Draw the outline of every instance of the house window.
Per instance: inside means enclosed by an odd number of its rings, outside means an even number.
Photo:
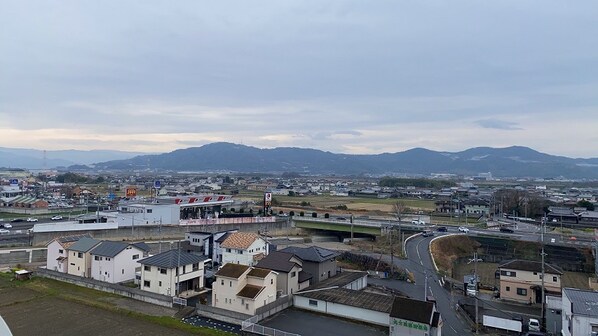
[[[243,250],[238,250],[238,254],[243,254]]]
[[[133,261],[134,260],[139,259],[139,254],[136,254],[132,256]]]
[[[150,281],[146,280],[144,280],[144,287],[150,287]]]
[[[63,249],[60,249],[58,250],[59,254],[63,254],[64,253]]]
[[[112,259],[107,257],[106,256],[106,261],[110,261]]]
[[[167,274],[167,269],[161,268],[159,270],[161,274]]]
[[[224,280],[221,280],[221,284],[223,287],[224,283]]]
[[[510,291],[510,287],[508,286],[507,285],[505,289],[507,292]]]
[[[231,252],[231,250],[232,249],[228,248],[227,247],[226,252]]]
[[[232,287],[232,281],[229,282],[229,287]]]
[[[159,281],[159,287],[163,286],[162,285],[162,281]]]
[[[124,269],[120,269],[122,270],[122,274],[124,274],[125,270]]]
[[[83,253],[81,252],[78,253],[78,258],[83,258]]]
[[[523,296],[527,296],[527,289],[523,288],[517,288],[517,295]]]
[[[557,282],[557,276],[553,276],[553,282]]]
[[[516,272],[512,271],[505,271],[501,270],[500,273],[503,277],[504,276],[516,277]]]
[[[248,303],[246,304],[245,305],[246,310],[250,309],[249,308],[249,304]]]
[[[186,272],[186,265],[184,265],[182,271],[183,274],[187,273]]]
[[[147,213],[152,213],[153,209],[147,209]]]
[[[94,260],[99,261],[100,259],[100,257],[98,256],[94,256]]]
[[[296,272],[294,271],[292,272],[291,273],[291,278],[295,277],[296,276]]]
[[[273,284],[273,277],[271,280],[271,284]]]
[[[241,301],[242,306],[243,305],[245,304],[245,300],[243,298]]]
[[[151,271],[151,266],[147,265],[144,265],[144,271]]]
[[[309,306],[313,306],[317,307],[318,305],[318,301],[314,300],[309,300]]]

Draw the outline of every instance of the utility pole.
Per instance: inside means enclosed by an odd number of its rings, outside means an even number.
[[[544,239],[545,223],[541,223],[544,224],[541,228],[541,244],[542,248],[541,253],[541,269],[542,273],[541,286],[541,296],[542,294],[541,303],[541,325],[544,326],[545,322],[545,254],[546,256],[544,249]]]
[[[393,232],[393,228],[391,224],[390,227],[390,247],[391,265],[391,278],[394,278],[394,259]]]
[[[478,257],[477,252],[474,252],[474,279],[476,288],[475,289],[475,293],[474,297],[475,301],[475,330],[476,334],[478,334],[479,326],[478,322],[479,320],[478,313],[479,315],[478,293],[479,284],[478,281],[477,269]]]
[[[354,238],[353,221],[353,216],[351,213],[350,217],[351,231],[350,241],[352,245],[353,244]]]
[[[427,270],[424,270],[424,301],[427,301],[427,295],[428,281],[428,277]]]

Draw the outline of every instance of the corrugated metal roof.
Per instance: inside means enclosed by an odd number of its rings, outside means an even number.
[[[323,301],[346,305],[365,309],[378,311],[386,313],[390,313],[393,303],[393,296],[386,295],[342,288],[336,288],[334,289],[328,289],[309,292],[298,292],[295,295]]]
[[[588,290],[584,290],[572,288],[564,288],[563,293],[572,302],[572,310],[573,314],[575,314],[594,317],[598,317],[598,292]]]
[[[164,268],[174,268],[178,266],[188,265],[203,262],[209,258],[205,256],[201,256],[174,249],[140,260],[139,263],[146,265],[156,266]]]
[[[368,272],[352,271],[346,271],[329,278],[309,287],[309,290],[313,289],[335,287],[333,286],[343,287],[359,279],[367,276]]]
[[[100,241],[92,238],[86,237],[82,237],[67,250],[82,252],[87,252],[89,251],[98,244],[100,243]]]

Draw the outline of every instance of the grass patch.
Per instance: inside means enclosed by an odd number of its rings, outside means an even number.
[[[458,258],[462,257],[471,256],[481,244],[465,235],[453,235],[434,240],[431,245],[430,250],[433,257],[440,272],[444,272],[447,274],[453,274],[453,264]]]

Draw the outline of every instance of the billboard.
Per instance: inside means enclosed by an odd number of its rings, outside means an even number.
[[[137,193],[137,189],[134,187],[127,187],[126,190],[126,197],[136,197]]]
[[[161,182],[159,180],[155,180],[157,181],[154,181],[154,188],[156,189],[160,189],[161,187]]]
[[[13,186],[18,185],[18,179],[10,179],[10,185]]]

